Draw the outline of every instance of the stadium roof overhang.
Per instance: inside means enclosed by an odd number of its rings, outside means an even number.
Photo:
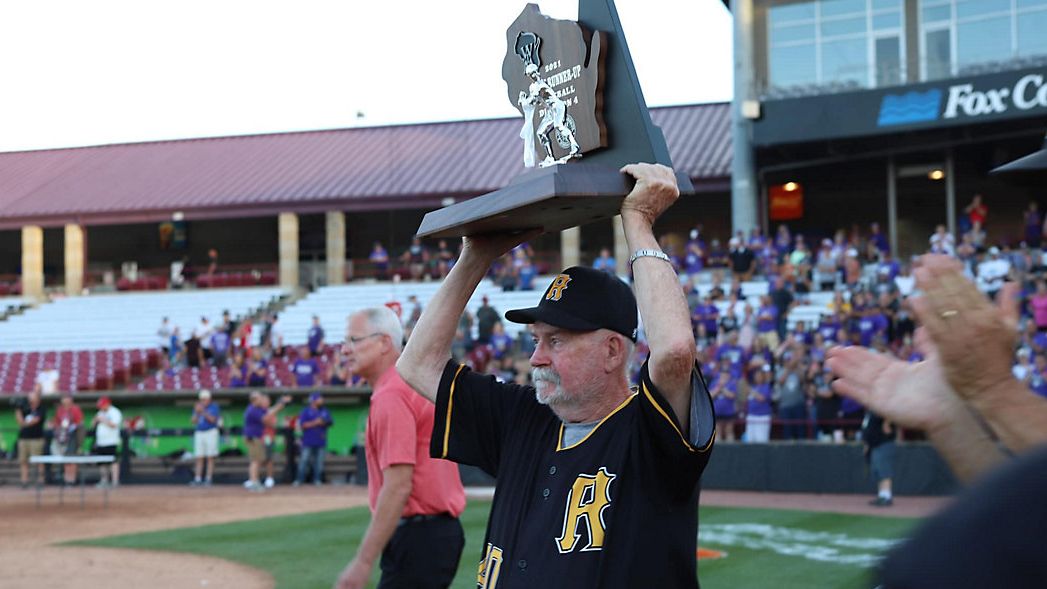
[[[0,229],[15,229],[26,225],[59,226],[66,224],[97,225],[169,221],[176,212],[188,220],[258,217],[287,212],[304,214],[331,211],[364,211],[437,208],[450,198],[460,201],[505,187],[522,169],[519,140],[519,122],[516,118],[155,142],[0,154]],[[663,129],[676,169],[690,176],[698,192],[729,191],[730,155],[729,103],[652,108],[652,119]]]

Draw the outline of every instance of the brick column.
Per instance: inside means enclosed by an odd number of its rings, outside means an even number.
[[[280,286],[286,288],[297,288],[299,281],[299,231],[298,216],[293,213],[281,213],[278,217],[279,257],[279,266]]]
[[[23,226],[22,231],[22,295],[26,298],[38,300],[42,300],[44,296],[43,253],[43,229],[38,226]]]
[[[562,269],[580,265],[580,244],[581,234],[580,227],[575,227],[561,230],[561,251]]]
[[[84,270],[86,262],[86,253],[83,227],[76,224],[66,224],[64,230],[64,257],[65,291],[67,296],[77,296],[82,293],[84,282]]]
[[[326,264],[327,284],[332,285],[342,284],[345,282],[346,254],[345,242],[346,234],[344,213],[340,211],[331,211],[326,213]]]

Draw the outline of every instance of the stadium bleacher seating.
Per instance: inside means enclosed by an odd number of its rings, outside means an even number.
[[[159,345],[156,333],[162,317],[169,317],[172,325],[178,326],[187,334],[205,315],[213,322],[220,320],[222,312],[228,309],[234,317],[251,313],[284,294],[282,289],[273,287],[230,289],[210,289],[206,291],[171,291],[97,295],[61,298],[0,322],[0,352],[12,352],[154,348]]]
[[[104,390],[127,385],[133,378],[159,366],[157,328],[165,315],[187,335],[204,315],[216,323],[227,308],[234,317],[252,313],[285,293],[281,288],[267,288],[217,289],[205,291],[135,293],[62,298],[0,321],[0,392],[9,393],[31,391],[38,373],[46,363],[53,363],[59,372],[59,391]],[[212,384],[209,373],[197,380]],[[188,384],[196,384],[188,374]]]
[[[58,391],[106,390],[128,383],[132,377],[143,375],[149,368],[159,365],[159,355],[155,349],[105,349],[96,350],[0,353],[0,392],[7,393],[32,391],[38,373],[46,364],[52,364],[59,371]]]

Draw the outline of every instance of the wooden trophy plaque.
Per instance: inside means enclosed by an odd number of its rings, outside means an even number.
[[[558,20],[542,15],[537,5],[528,4],[506,32],[508,49],[501,69],[509,99],[523,115],[521,121],[522,165],[526,169],[505,188],[425,214],[417,235],[421,237],[449,237],[540,228],[549,233],[617,215],[624,197],[632,187],[632,179],[618,170],[627,163],[644,162],[672,165],[662,131],[652,123],[632,62],[613,0],[579,0],[579,21]],[[686,175],[676,174],[681,193],[693,193],[693,187]]]

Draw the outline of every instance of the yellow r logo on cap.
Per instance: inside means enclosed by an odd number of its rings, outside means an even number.
[[[566,274],[559,274],[551,284],[545,296],[546,300],[558,301],[561,299],[563,291],[571,280],[570,276]]]

